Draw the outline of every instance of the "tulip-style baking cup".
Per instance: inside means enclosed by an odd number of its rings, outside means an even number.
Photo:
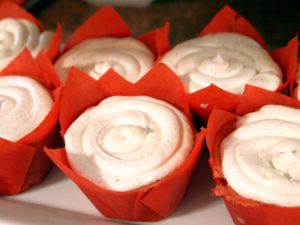
[[[226,91],[212,84],[205,88],[192,93],[188,94],[188,99],[192,112],[196,115],[206,119],[208,118],[214,106],[216,106],[221,109],[234,112],[240,100],[240,96]],[[232,32],[248,36],[256,41],[264,48],[266,48],[265,42],[256,29],[244,18],[231,8],[226,6],[220,10],[198,36],[201,37],[205,35],[223,32]],[[283,91],[291,80],[296,71],[297,53],[297,49],[298,41],[296,36],[295,38],[291,39],[287,45],[270,53],[276,63],[280,66],[283,73],[283,83],[278,87],[277,92]]]
[[[119,192],[108,190],[93,183],[74,171],[69,165],[66,156],[65,149],[55,149],[57,150],[46,149],[46,152],[53,161],[66,175],[74,181],[96,207],[104,216],[120,219],[138,221],[154,221],[162,219],[170,215],[175,209],[180,202],[188,186],[191,175],[201,151],[205,134],[205,128],[199,133],[194,132],[194,147],[183,163],[179,167],[164,178],[149,185],[138,188],[131,191]],[[179,109],[186,115],[193,127],[188,105],[182,84],[175,74],[163,64],[158,64],[141,79],[137,83],[133,84],[127,81],[112,70],[110,70],[105,74],[99,80],[95,80],[73,67],[71,70],[63,92],[61,108],[60,121],[63,135],[74,120],[86,109],[97,104],[107,97],[119,95],[126,96],[134,96],[141,95],[148,96],[168,102]]]
[[[22,192],[35,185],[41,182],[49,170],[52,163],[43,151],[43,146],[55,146],[54,144],[57,130],[61,92],[60,83],[57,77],[51,62],[46,54],[42,51],[35,60],[25,48],[24,51],[15,58],[0,74],[0,76],[15,75],[30,77],[40,82],[43,86],[47,88],[52,96],[53,100],[53,104],[51,110],[40,124],[32,131],[19,140],[15,142],[10,141],[0,138],[0,195],[9,195]]]
[[[110,6],[106,6],[101,8],[97,11],[90,17],[71,35],[67,41],[63,50],[62,55],[73,47],[85,41],[93,39],[110,38],[122,38],[131,37],[131,30],[124,20],[120,16],[115,9]],[[145,44],[149,51],[153,53],[156,62],[169,48],[169,42],[168,38],[169,34],[169,23],[167,23],[163,26],[155,29],[140,35],[136,39]],[[130,54],[130,58],[134,58],[135,61],[136,59],[132,56]],[[137,64],[139,62],[134,62]]]
[[[222,170],[220,155],[220,143],[225,137],[235,129],[235,122],[237,121],[238,117],[257,110],[263,106],[269,104],[285,105],[296,108],[300,108],[300,103],[294,99],[276,92],[272,92],[251,86],[246,86],[245,92],[241,97],[241,101],[235,113],[228,112],[214,108],[208,121],[206,141],[210,154],[209,164],[212,170],[214,179],[216,186],[213,192],[214,195],[223,197],[228,210],[235,224],[240,225],[258,225],[256,224],[265,225],[295,225],[299,223],[300,217],[300,207],[282,207],[270,204],[267,204],[249,199],[246,198],[236,193],[227,183]]]
[[[44,31],[44,28],[42,23],[36,18],[20,6],[13,2],[6,0],[0,0],[0,20],[3,19],[9,18],[20,19],[24,19],[29,21],[35,24],[39,27],[40,31]],[[62,28],[60,24],[58,24],[56,30],[56,31],[47,51],[46,52],[49,58],[53,61],[55,60],[59,53],[61,41],[62,33]]]

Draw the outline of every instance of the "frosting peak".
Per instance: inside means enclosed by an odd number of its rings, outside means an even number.
[[[92,77],[95,79],[98,79],[107,72],[111,68],[119,74],[126,74],[126,72],[125,68],[121,65],[117,63],[110,61],[100,61],[102,62],[98,62],[93,65],[94,64],[87,65],[83,67],[81,67],[82,70],[86,72]]]
[[[211,58],[205,59],[202,61],[198,68],[198,71],[203,73],[208,74],[212,76],[215,76],[222,72],[226,71],[230,65],[230,64],[231,63],[221,56],[221,54],[217,54],[217,55]]]

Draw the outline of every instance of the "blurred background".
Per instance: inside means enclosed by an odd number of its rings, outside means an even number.
[[[132,29],[133,36],[136,36],[152,29],[163,25],[166,21],[170,21],[171,25],[171,42],[173,45],[196,36],[215,14],[219,10],[226,4],[231,6],[254,25],[264,38],[269,48],[274,49],[284,45],[300,31],[300,0],[274,0],[270,1],[258,0],[164,0],[73,0],[28,0],[24,5],[26,8],[42,21],[47,29],[55,29],[57,22],[62,24],[64,32],[63,40],[65,41],[72,32],[84,21],[103,4],[113,1],[114,5],[117,10]]]

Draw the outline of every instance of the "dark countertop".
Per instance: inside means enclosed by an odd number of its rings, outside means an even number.
[[[165,21],[170,21],[171,25],[171,42],[175,44],[188,39],[195,37],[220,8],[225,4],[228,4],[249,20],[263,36],[268,46],[273,49],[283,45],[300,31],[300,1],[284,0],[264,1],[260,0],[187,0],[159,0],[147,7],[115,7],[132,29],[134,36],[141,34],[153,28],[164,25]],[[42,21],[47,29],[55,29],[57,21],[62,24],[64,31],[63,40],[65,41],[70,34],[85,20],[94,12],[99,8],[80,0],[44,0],[29,10],[33,13]]]

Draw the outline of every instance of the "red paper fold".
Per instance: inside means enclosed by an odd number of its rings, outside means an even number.
[[[298,33],[295,37],[290,40],[286,46],[278,49],[272,52],[272,56],[274,60],[278,63],[283,70],[284,72],[286,81],[276,90],[279,91],[284,91],[284,90],[288,85],[290,89],[289,92],[293,94],[293,90],[292,88],[295,81],[296,73],[297,72],[298,54],[299,43],[298,38]]]
[[[201,151],[206,130],[202,129],[201,133],[195,133],[195,144],[193,149],[183,164],[168,176],[150,185],[142,187],[132,191],[124,192],[116,192],[108,190],[94,184],[78,174],[70,168],[66,156],[65,149],[52,150],[48,149],[46,152],[56,165],[69,177],[74,181],[103,215],[114,218],[121,219],[141,221],[155,221],[166,217],[172,213],[180,202],[188,185],[193,169]],[[64,134],[72,122],[87,108],[95,104],[107,97],[117,95],[125,95],[129,96],[138,95],[145,95],[160,99],[170,103],[184,112],[192,124],[191,116],[183,87],[180,80],[172,71],[162,64],[158,64],[155,68],[148,73],[139,81],[135,85],[129,82],[117,74],[112,70],[109,71],[97,81],[78,70],[74,68],[70,70],[70,75],[65,86],[63,93],[61,108],[60,121],[62,129],[62,134]]]
[[[23,19],[28,20],[35,24],[42,30],[44,29],[42,23],[36,18],[31,14],[21,7],[15,3],[11,1],[5,0],[0,0],[0,19],[11,18],[19,19]]]
[[[24,3],[26,0],[9,0],[12,1],[20,5]]]
[[[236,113],[232,113],[217,109],[213,110],[208,121],[206,141],[210,154],[209,162],[212,170],[216,186],[214,190],[214,195],[223,196],[228,209],[235,224],[262,225],[296,225],[300,219],[300,207],[281,207],[262,203],[245,198],[236,193],[227,183],[222,170],[219,147],[222,140],[235,129],[235,123],[239,116],[255,111],[267,104],[278,104],[298,108],[300,109],[300,102],[287,96],[274,92],[267,91],[262,89],[250,86],[247,86],[245,92],[241,97],[241,101],[237,108]]]
[[[97,11],[80,26],[71,36],[67,41],[63,52],[67,51],[74,46],[86,40],[94,38],[113,37],[127,37],[131,36],[131,30],[129,27],[114,8],[110,6],[106,6],[101,8]],[[169,42],[168,38],[169,34],[169,24],[167,23],[162,27],[158,28],[146,33],[139,36],[138,39],[144,43],[156,56],[158,58],[163,54],[169,49]]]
[[[54,72],[49,59],[44,52],[41,52],[39,56],[34,60],[30,54],[26,49],[0,73],[0,76],[13,75],[20,75],[32,77],[45,85],[52,94],[54,101],[51,111],[36,129],[22,138],[18,142],[13,142],[6,140],[0,138],[0,144],[1,148],[0,155],[0,195],[4,195],[15,194],[26,190],[32,186],[41,182],[47,173],[51,165],[51,162],[43,151],[43,146],[53,146],[56,135],[61,94],[61,88],[57,87],[59,86],[58,79]]]
[[[298,65],[299,59],[297,58],[298,54],[298,51],[300,43],[298,40],[298,35],[290,41],[289,44],[291,50],[291,54],[288,54],[284,52],[284,50],[279,49],[273,53],[273,57],[276,58],[281,57],[287,61],[289,60],[293,60],[293,64],[288,68],[289,73],[287,74],[287,78],[289,82],[289,94],[291,97],[295,97],[294,89],[295,89],[297,85],[296,81],[297,79],[297,75]],[[294,58],[295,56],[296,54],[296,58]]]
[[[193,111],[197,115],[207,120],[214,106],[227,111],[234,111],[240,99],[240,95],[235,95],[212,85],[208,87],[195,92],[188,95],[188,100]],[[199,35],[200,36],[221,32],[233,32],[245,35],[255,40],[264,48],[266,48],[266,46],[263,39],[257,30],[243,17],[231,8],[227,6],[220,10]],[[274,51],[271,55],[277,64],[281,67],[283,74],[283,84],[278,87],[277,92],[283,91],[291,81],[296,72],[295,67],[296,69],[295,63],[297,60],[298,38],[296,37],[290,40],[287,46],[281,48]]]
[[[249,37],[253,39],[259,43],[263,48],[266,48],[266,45],[262,37],[256,29],[247,19],[240,15],[233,9],[230,6],[226,5],[218,12],[208,24],[201,32],[199,35],[199,37],[206,35],[211,34],[222,32],[232,32],[241,34]]]
[[[31,14],[15,3],[11,1],[5,0],[0,0],[0,20],[3,19],[7,18],[24,19],[32,22],[38,26],[41,31],[45,31],[42,23],[36,18]],[[49,49],[47,50],[47,54],[52,61],[58,56],[61,41],[62,31],[60,24],[58,24],[57,27],[54,38],[51,43]]]
[[[164,54],[170,49],[169,36],[170,26],[169,22],[166,22],[164,26],[159,28],[157,28],[152,31],[151,31],[139,36],[138,39],[147,45],[149,49],[151,49],[154,54],[158,57],[160,57]],[[156,60],[159,61],[159,59]]]

